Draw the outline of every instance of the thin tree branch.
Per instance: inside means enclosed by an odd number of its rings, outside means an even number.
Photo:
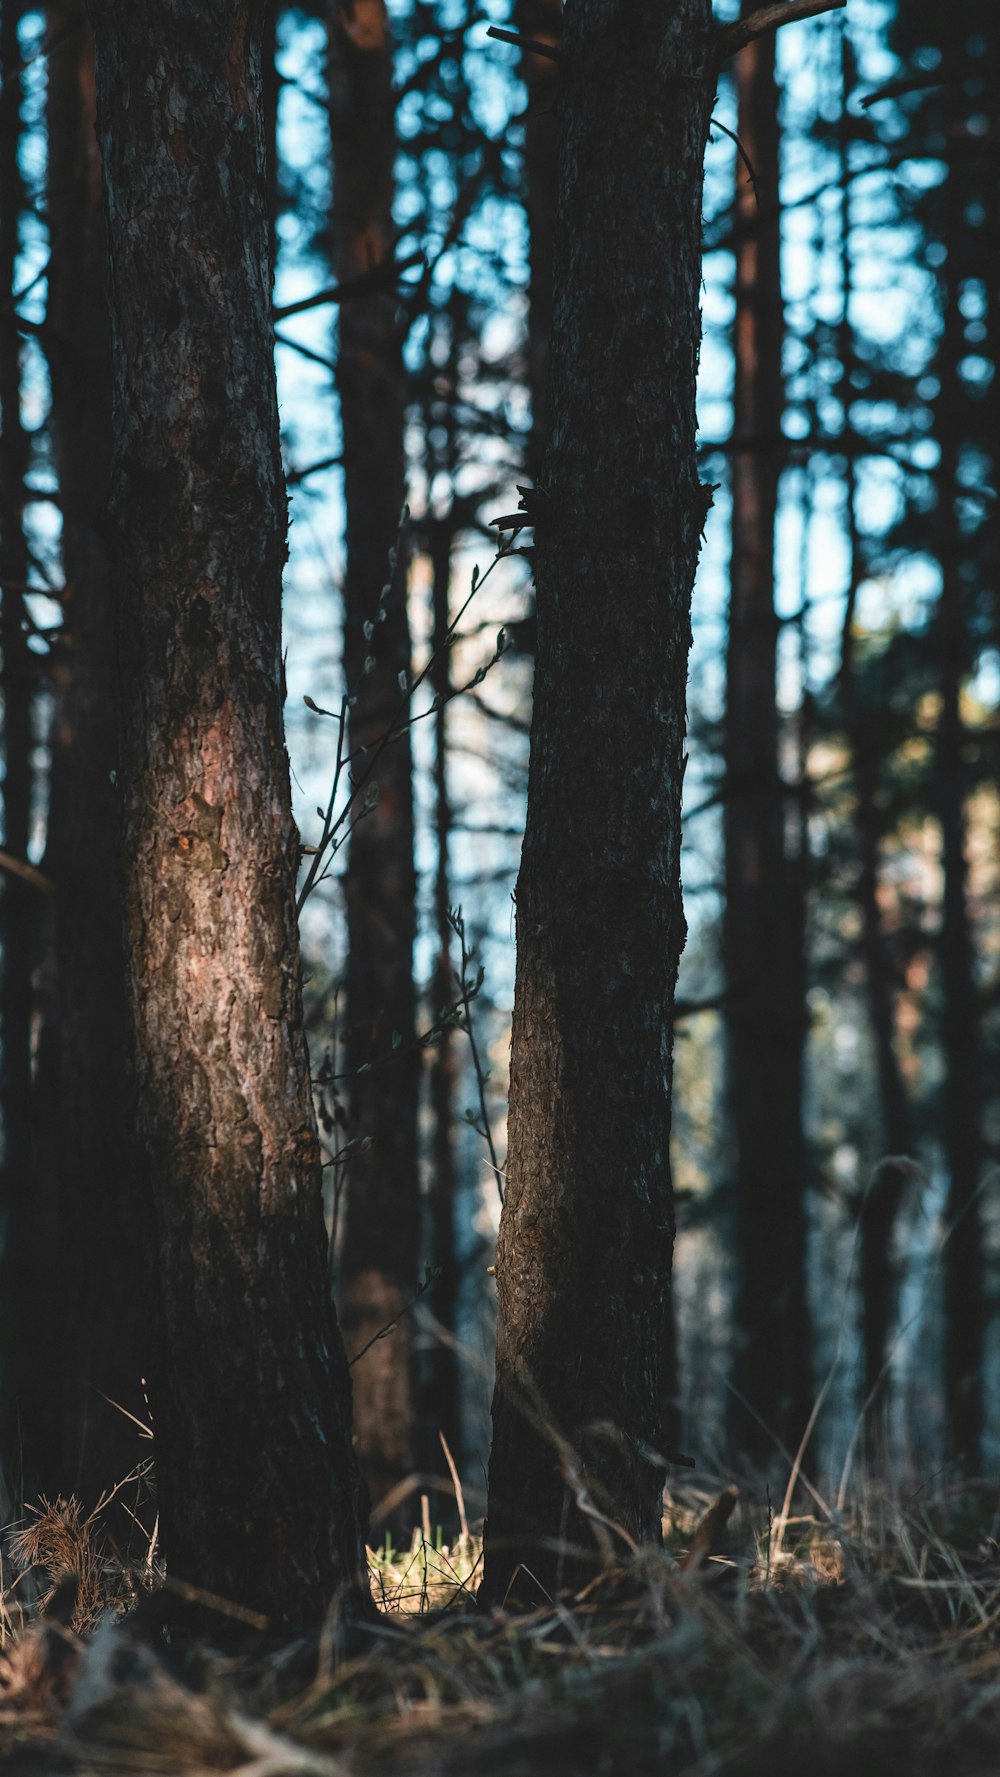
[[[53,55],[56,50],[79,34],[86,26],[75,22],[51,34],[46,34],[32,50],[19,61],[4,71],[0,80],[0,93],[5,92],[8,86],[17,80],[36,61]]]
[[[732,130],[713,115],[710,121],[711,126],[719,130],[735,144],[740,159],[747,170],[749,182],[753,192],[756,207],[760,210],[760,200],[755,169],[737,133]]]
[[[499,1166],[490,1123],[486,1092],[486,1079],[481,1063],[471,1013],[471,1002],[478,997],[484,978],[484,972],[480,964],[477,980],[473,983],[468,980],[468,968],[472,959],[467,948],[464,918],[460,907],[448,909],[448,922],[460,942],[460,971],[456,971],[456,977],[462,990],[462,1003],[465,1013],[464,1029],[469,1041],[471,1057],[478,1090],[482,1127],[476,1125],[471,1115],[469,1120],[486,1142],[501,1204],[504,1200],[504,1171]]]
[[[317,364],[336,375],[337,366],[334,360],[297,341],[275,331],[274,336],[275,343],[285,346],[307,360]]]
[[[415,1295],[402,1306],[394,1319],[379,1329],[357,1353],[348,1360],[348,1368],[352,1367],[362,1359],[373,1346],[396,1330],[400,1319],[411,1311],[432,1286],[441,1272],[439,1267],[426,1266],[424,1280],[418,1287]]]
[[[512,44],[520,49],[556,62],[562,61],[562,51],[558,46],[535,39],[526,37],[516,32],[491,25],[487,31],[487,36],[501,42]],[[839,0],[842,5],[845,0]]]
[[[888,83],[860,100],[860,108],[865,111],[874,104],[906,95],[914,91],[931,90],[960,84],[970,78],[982,78],[987,75],[995,77],[1000,73],[1000,64],[978,62],[968,62],[963,68],[949,70],[939,69],[929,73],[910,76]]]
[[[46,875],[29,862],[18,857],[5,850],[0,850],[0,870],[19,877],[43,893],[55,893],[55,883]]]
[[[342,454],[322,459],[302,468],[291,468],[286,471],[286,486],[291,487],[298,486],[311,476],[318,473],[343,464],[344,460]]]
[[[788,23],[804,20],[844,7],[847,0],[773,0],[773,3],[762,6],[748,15],[723,28],[719,38],[719,52],[722,59],[730,58],[751,42]]]
[[[403,272],[423,263],[424,255],[418,250],[398,260],[391,253],[366,272],[337,286],[325,288],[307,297],[272,309],[272,319],[277,322],[320,306],[333,305],[391,286]]]

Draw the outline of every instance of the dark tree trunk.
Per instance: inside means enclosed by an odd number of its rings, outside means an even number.
[[[982,1460],[985,1318],[982,1225],[978,1191],[982,1158],[982,1087],[978,1008],[966,849],[966,804],[970,786],[965,750],[966,732],[961,708],[962,686],[974,655],[967,627],[981,578],[972,543],[963,532],[960,463],[971,415],[959,366],[967,349],[960,300],[962,279],[955,242],[950,241],[939,284],[943,324],[936,369],[941,389],[936,404],[936,433],[941,451],[931,542],[939,563],[941,588],[933,635],[935,657],[940,667],[941,707],[936,738],[933,789],[942,842],[943,900],[938,956],[942,997],[943,1135],[949,1182],[945,1255],[945,1380],[950,1449],[975,1474]],[[944,191],[955,215],[964,212],[965,164],[960,151],[954,153]],[[956,89],[946,94],[947,141],[957,141]]]
[[[413,1372],[410,1318],[397,1319],[416,1288],[420,1234],[417,1124],[421,1056],[415,1044],[413,810],[410,742],[406,735],[384,751],[377,768],[378,803],[352,830],[347,885],[346,1063],[351,1074],[351,1134],[371,1141],[347,1162],[344,1235],[339,1267],[342,1320],[348,1349],[356,1354],[388,1323],[399,1320],[392,1335],[376,1342],[353,1371],[356,1443],[363,1472],[376,1503],[414,1464]],[[389,728],[400,704],[399,676],[411,668],[405,551],[390,568],[389,553],[396,547],[403,496],[404,377],[400,309],[391,284],[340,306],[337,375],[345,462],[346,544],[344,668],[357,699],[349,723],[350,750],[374,745]],[[334,177],[333,228],[336,278],[351,281],[392,256],[395,143],[392,43],[384,0],[344,0],[330,6],[330,95]],[[382,621],[373,628],[382,583],[389,583]]]
[[[893,1233],[911,1168],[908,1161],[916,1146],[910,1103],[896,1052],[895,994],[878,896],[880,851],[878,721],[862,705],[854,682],[851,650],[846,649],[841,674],[841,697],[850,741],[855,800],[855,828],[859,866],[856,893],[862,920],[862,949],[870,1026],[875,1054],[883,1156],[864,1192],[861,1208],[860,1276],[863,1361],[862,1386],[868,1421],[869,1455],[877,1465],[883,1460],[889,1392],[886,1376],[895,1282],[892,1255]],[[849,468],[849,498],[854,501],[853,468]]]
[[[567,15],[560,75],[560,174],[545,501],[538,502],[538,647],[526,834],[517,891],[518,946],[506,1193],[497,1257],[499,1318],[484,1585],[491,1596],[504,1596],[522,1564],[548,1592],[592,1569],[595,1541],[586,1499],[634,1540],[660,1536],[663,1343],[674,1226],[669,1160],[672,1002],[684,927],[679,884],[680,811],[691,590],[708,499],[696,472],[694,402],[698,351],[702,166],[714,80],[708,0],[640,0],[625,25],[609,0],[579,0]]]
[[[945,1378],[951,1449],[976,1474],[982,1460],[984,1325],[982,1230],[978,1191],[982,1155],[981,1128],[982,1099],[978,1000],[974,972],[974,944],[968,902],[968,867],[965,850],[968,783],[961,692],[970,652],[965,626],[965,592],[958,512],[958,453],[961,437],[954,393],[963,338],[957,286],[947,279],[943,293],[946,306],[939,414],[941,455],[937,545],[942,581],[936,628],[937,652],[941,670],[941,704],[935,760],[935,792],[942,838],[943,902],[939,955],[943,1001],[941,1036],[944,1066],[943,1133],[949,1180],[945,1258]]]
[[[32,781],[32,657],[27,645],[24,593],[27,585],[29,556],[24,527],[25,480],[31,444],[21,421],[21,349],[14,303],[19,230],[25,200],[18,159],[21,136],[18,24],[25,8],[6,0],[0,9],[0,359],[0,644],[2,648],[3,762],[3,848],[15,860],[25,862],[30,838]],[[3,974],[0,989],[0,1108],[3,1126],[2,1206],[5,1229],[2,1276],[3,1442],[8,1462],[25,1465],[25,1482],[31,1487],[42,1455],[35,1436],[44,1438],[44,1427],[35,1406],[39,1381],[35,1349],[27,1331],[37,1311],[40,1249],[32,1142],[32,1091],[31,1030],[38,889],[7,868],[2,877]]]
[[[555,101],[556,75],[554,62],[529,49],[522,53],[521,76],[528,90],[524,129],[524,196],[529,238],[528,381],[531,406],[531,424],[527,468],[532,480],[539,479],[547,431],[547,396],[553,295],[552,257],[557,188],[556,122]],[[515,15],[517,30],[532,41],[558,45],[562,35],[562,0],[517,0]]]
[[[433,524],[430,547],[433,582],[432,647],[434,658],[430,678],[438,705],[434,717],[434,815],[437,858],[434,887],[434,922],[437,951],[433,984],[433,1017],[438,1022],[455,1000],[457,990],[452,947],[450,873],[450,842],[452,819],[447,766],[447,701],[451,688],[450,653],[447,640],[450,617],[449,598],[454,525],[449,516]],[[456,1236],[458,1181],[455,1148],[455,1092],[458,1074],[455,1028],[445,1024],[436,1040],[430,1067],[430,1102],[433,1120],[430,1204],[430,1255],[438,1274],[432,1298],[435,1315],[451,1341],[457,1336],[457,1309],[460,1278]],[[436,1343],[430,1355],[428,1385],[423,1407],[435,1445],[437,1430],[442,1429],[456,1460],[462,1455],[459,1375],[456,1347],[446,1339]],[[431,1444],[429,1456],[437,1455]]]
[[[731,590],[727,656],[724,957],[727,986],[727,1063],[736,1206],[737,1301],[732,1428],[740,1448],[759,1461],[774,1460],[776,1440],[796,1446],[809,1410],[808,1334],[805,1291],[804,1148],[801,1107],[804,1024],[803,918],[800,874],[787,854],[776,698],[777,624],[774,605],[774,549],[783,404],[779,181],[780,153],[774,38],[752,42],[737,62],[739,142],[755,170],[756,190],[739,159],[737,166],[735,376]]]
[[[119,658],[126,951],[137,1070],[138,1122],[155,1230],[160,1315],[151,1393],[164,1548],[172,1573],[285,1621],[320,1616],[339,1587],[358,1583],[364,1570],[358,1492],[350,1444],[350,1382],[328,1293],[319,1155],[303,1026],[294,891],[297,851],[281,722],[280,588],[286,525],[272,356],[261,64],[262,8],[248,0],[92,0],[112,281],[115,440],[111,504]]]
[[[262,54],[262,96],[266,151],[267,183],[267,206],[271,273],[273,281],[276,266],[278,241],[277,226],[280,203],[278,128],[281,83],[277,66],[278,26],[284,0],[265,0]]]
[[[973,969],[973,944],[968,905],[968,869],[965,851],[966,772],[963,757],[964,727],[960,708],[964,639],[954,563],[945,563],[939,622],[942,704],[937,743],[937,793],[943,846],[944,898],[940,956],[943,997],[942,1044],[945,1064],[944,1137],[950,1180],[948,1203],[949,1236],[945,1256],[946,1336],[945,1366],[952,1453],[963,1458],[970,1472],[977,1473],[982,1459],[984,1326],[982,1234],[978,1190],[981,1161],[978,1006]]]
[[[128,1127],[131,1102],[119,875],[113,615],[105,533],[111,454],[111,360],[107,294],[107,240],[97,139],[94,52],[83,0],[51,0],[48,9],[48,203],[52,244],[45,340],[52,384],[52,430],[63,518],[64,626],[54,663],[51,783],[45,871],[53,882],[51,981],[38,1045],[38,1147],[51,1240],[48,1306],[40,1331],[49,1357],[43,1414],[51,1437],[40,1485],[49,1495],[74,1491],[89,1504],[126,1474],[143,1452],[135,1427],[109,1400],[142,1418],[141,1377],[147,1372],[132,1144]]]
[[[896,1049],[896,1013],[891,964],[879,901],[880,855],[882,828],[879,812],[881,765],[879,713],[861,697],[856,674],[854,618],[865,566],[857,513],[857,465],[851,413],[857,366],[851,311],[852,293],[850,119],[847,104],[856,79],[848,25],[842,21],[842,103],[839,130],[841,211],[841,272],[843,304],[838,343],[842,381],[849,572],[838,692],[851,753],[858,871],[855,895],[861,913],[862,945],[870,1029],[875,1056],[881,1126],[881,1157],[862,1198],[860,1269],[862,1352],[862,1401],[867,1420],[868,1457],[876,1467],[885,1466],[889,1388],[886,1374],[895,1285],[892,1257],[893,1233],[910,1170],[905,1160],[915,1153],[915,1134],[910,1103]]]

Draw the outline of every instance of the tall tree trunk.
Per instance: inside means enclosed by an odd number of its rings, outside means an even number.
[[[531,417],[527,470],[533,481],[540,477],[547,430],[547,397],[553,297],[552,256],[557,190],[556,120],[554,95],[556,84],[555,66],[551,60],[528,48],[522,53],[521,76],[528,90],[524,128],[524,199],[528,225],[529,251],[528,372]],[[558,46],[562,36],[563,0],[516,0],[515,17],[518,32],[529,40]]]
[[[856,75],[846,15],[841,26],[842,95],[839,128],[842,314],[837,334],[842,383],[849,569],[838,692],[851,752],[858,870],[856,897],[861,914],[862,946],[870,1028],[875,1057],[881,1127],[881,1158],[864,1193],[861,1209],[860,1281],[862,1349],[862,1401],[866,1411],[869,1459],[879,1468],[885,1463],[889,1389],[886,1374],[893,1299],[892,1238],[910,1169],[903,1162],[915,1153],[915,1133],[910,1102],[896,1050],[896,1014],[891,965],[879,901],[881,823],[878,799],[882,764],[879,713],[863,700],[857,680],[855,622],[857,598],[865,571],[858,517],[857,459],[850,416],[857,366],[851,307],[854,280],[851,244],[851,169],[849,151],[852,127],[848,104]]]
[[[449,595],[455,528],[451,514],[432,522],[430,549],[433,585],[431,685],[438,704],[434,717],[434,807],[437,856],[434,889],[434,924],[437,949],[433,986],[433,1016],[439,1021],[455,1000],[456,986],[450,921],[450,845],[452,814],[448,782],[447,701],[451,688],[450,650],[447,641],[450,616]],[[445,1024],[436,1040],[430,1068],[430,1100],[433,1122],[430,1204],[430,1258],[438,1273],[432,1298],[436,1317],[452,1340],[457,1336],[457,1309],[460,1278],[456,1234],[458,1182],[455,1147],[455,1094],[458,1072],[454,1028]],[[431,1353],[424,1410],[435,1444],[437,1430],[442,1429],[456,1459],[461,1457],[461,1420],[459,1376],[456,1347],[446,1340],[438,1342]]]
[[[883,1461],[889,1392],[886,1375],[893,1297],[892,1237],[910,1170],[907,1160],[915,1151],[915,1135],[911,1108],[896,1051],[896,1012],[891,970],[878,895],[880,850],[878,721],[875,713],[864,707],[854,678],[853,649],[845,631],[839,690],[849,738],[855,802],[854,821],[859,867],[855,893],[861,914],[862,948],[869,1021],[875,1056],[883,1156],[866,1186],[860,1210],[860,1274],[862,1338],[862,1397],[868,1417],[869,1454],[877,1466]],[[848,521],[852,544],[852,586],[860,582],[856,518]],[[853,462],[848,466],[848,498],[853,514],[856,495]]]
[[[90,1504],[129,1471],[141,1451],[135,1427],[109,1400],[142,1418],[141,1379],[147,1370],[132,1142],[120,884],[115,864],[118,842],[113,614],[105,532],[111,453],[111,353],[106,284],[107,240],[96,129],[96,88],[93,43],[82,0],[51,0],[48,9],[48,208],[52,244],[45,338],[52,385],[52,430],[63,518],[64,628],[55,657],[50,808],[44,869],[53,882],[51,984],[38,1046],[39,1158],[51,1234],[49,1306],[43,1319],[48,1368],[44,1407],[51,1440],[39,1486],[51,1494],[73,1491]]]
[[[155,1231],[160,1313],[151,1391],[164,1547],[172,1572],[286,1622],[322,1614],[337,1588],[362,1582],[363,1562],[358,1492],[350,1443],[350,1382],[328,1293],[319,1154],[303,1026],[294,891],[297,854],[281,719],[280,589],[286,526],[272,353],[261,64],[262,8],[251,0],[92,0],[112,281],[115,441],[111,503],[118,640],[126,950],[137,1076],[137,1116]]]
[[[21,88],[18,25],[25,8],[16,0],[4,0],[0,12],[0,419],[0,644],[2,649],[3,757],[3,848],[16,860],[25,861],[30,837],[32,780],[32,657],[28,648],[25,609],[29,554],[24,528],[25,479],[31,446],[21,418],[21,349],[14,299],[24,193],[18,158],[21,141]],[[0,988],[0,1040],[2,1047],[0,1095],[3,1129],[2,1201],[4,1228],[2,1287],[4,1391],[2,1421],[5,1449],[25,1459],[29,1488],[41,1454],[34,1434],[45,1435],[34,1407],[39,1382],[32,1339],[26,1334],[37,1308],[39,1246],[32,1138],[31,1052],[32,982],[38,890],[14,872],[6,869],[2,884],[3,973]],[[23,1431],[30,1432],[30,1447],[24,1448]]]
[[[935,757],[935,792],[942,839],[943,901],[939,956],[943,1000],[941,1034],[944,1067],[943,1130],[949,1185],[947,1212],[949,1232],[945,1253],[945,1380],[951,1450],[975,1474],[982,1460],[985,1317],[982,1230],[978,1191],[982,1154],[982,1099],[978,1001],[974,973],[974,943],[969,910],[965,812],[968,786],[961,690],[970,655],[966,624],[966,589],[959,514],[958,458],[962,440],[957,367],[965,349],[957,280],[946,275],[941,286],[945,310],[940,366],[939,437],[941,453],[937,522],[937,551],[942,578],[936,628],[937,657],[941,668],[941,704]]]
[[[497,1255],[499,1317],[484,1585],[492,1596],[538,1584],[549,1591],[589,1570],[595,1508],[637,1540],[660,1536],[664,1310],[674,1230],[669,1151],[673,992],[684,931],[679,880],[680,810],[691,589],[708,500],[696,470],[694,402],[698,350],[702,166],[713,88],[708,0],[639,0],[625,27],[610,0],[577,0],[567,17],[560,74],[560,160],[548,449],[538,510],[538,645],[526,832],[517,892],[518,940],[506,1194]]]
[[[413,1370],[410,1321],[399,1314],[416,1289],[420,1234],[417,1122],[420,1070],[413,975],[415,908],[411,750],[406,736],[386,749],[377,768],[377,806],[352,830],[347,885],[346,1061],[351,1077],[351,1132],[371,1142],[353,1152],[347,1166],[344,1235],[340,1258],[340,1302],[347,1349],[359,1353],[387,1323],[398,1322],[390,1337],[377,1340],[354,1370],[355,1432],[362,1470],[376,1503],[414,1464]],[[350,750],[371,746],[388,730],[400,705],[399,677],[411,668],[405,549],[390,569],[402,508],[405,388],[399,306],[391,285],[340,305],[337,374],[345,464],[346,544],[344,669],[356,698],[349,725]],[[335,273],[339,282],[351,281],[392,256],[395,140],[392,42],[384,0],[336,0],[329,13],[329,76],[334,177],[333,218]],[[389,583],[383,619],[372,629],[382,583]]]
[[[953,565],[945,564],[939,625],[942,678],[942,704],[937,743],[937,794],[943,846],[944,898],[940,956],[944,1001],[942,1031],[945,1071],[944,1102],[944,1138],[949,1172],[948,1221],[950,1231],[945,1258],[946,1337],[945,1368],[952,1451],[975,1473],[982,1460],[984,1331],[983,1270],[981,1219],[977,1194],[981,1161],[978,1007],[973,970],[973,942],[968,905],[968,869],[965,851],[965,768],[963,758],[964,728],[960,708],[964,639]]]
[[[804,1148],[801,1106],[804,1026],[803,919],[798,873],[787,855],[776,699],[777,621],[774,605],[774,549],[783,404],[779,178],[780,152],[774,38],[752,42],[737,62],[740,143],[756,174],[751,185],[740,159],[737,168],[735,374],[731,587],[726,677],[725,907],[723,920],[729,1096],[736,1194],[737,1303],[732,1428],[740,1446],[759,1461],[773,1460],[776,1436],[787,1446],[798,1443],[809,1407],[808,1334],[805,1289]]]
[[[267,182],[267,206],[270,262],[273,281],[277,258],[278,239],[277,228],[280,200],[278,129],[281,81],[277,65],[278,29],[284,0],[264,0],[264,15],[262,61],[262,95],[266,152]]]

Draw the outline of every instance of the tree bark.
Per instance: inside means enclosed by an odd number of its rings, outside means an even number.
[[[660,1454],[664,1323],[674,1226],[669,1160],[672,1000],[684,930],[679,881],[680,811],[691,590],[708,497],[696,476],[694,401],[698,350],[702,164],[714,84],[708,0],[640,0],[626,22],[609,0],[579,0],[567,15],[560,74],[560,184],[556,233],[549,442],[538,519],[538,643],[526,834],[517,891],[517,957],[506,1194],[497,1257],[499,1317],[484,1585],[489,1595],[554,1589],[593,1570],[595,1509],[632,1539],[658,1539],[664,1469]],[[617,1554],[627,1546],[617,1531],[597,1526]]]
[[[45,335],[52,387],[52,431],[63,521],[64,627],[54,654],[49,823],[44,868],[52,882],[50,987],[38,1043],[38,1149],[51,1242],[49,1304],[43,1328],[48,1374],[44,1397],[49,1442],[39,1487],[51,1496],[72,1491],[91,1505],[131,1469],[143,1451],[135,1425],[108,1400],[143,1418],[140,1380],[148,1370],[135,1194],[120,885],[115,863],[118,845],[113,611],[105,530],[111,455],[111,354],[106,284],[107,241],[97,140],[94,47],[82,0],[51,0],[48,9],[48,209],[52,244]]]
[[[970,656],[965,611],[966,589],[959,514],[958,453],[962,437],[954,390],[963,346],[957,284],[947,277],[942,291],[946,308],[940,374],[942,391],[939,413],[941,459],[937,549],[942,580],[936,628],[937,653],[941,670],[941,709],[937,733],[934,788],[942,839],[943,901],[939,948],[942,1007],[941,1041],[944,1064],[943,1133],[949,1180],[945,1258],[945,1382],[951,1454],[962,1459],[970,1473],[980,1472],[984,1419],[985,1314],[981,1216],[978,1193],[982,1153],[982,1098],[978,1000],[974,971],[974,941],[968,902],[968,868],[965,846],[968,783],[960,692]]]
[[[21,418],[21,346],[15,306],[19,231],[26,200],[19,165],[22,93],[18,28],[24,6],[4,0],[0,13],[0,412],[0,644],[2,648],[3,766],[3,846],[15,859],[26,860],[31,833],[33,680],[24,597],[28,581],[29,553],[24,527],[25,483],[31,444]],[[37,1310],[37,1292],[45,1276],[32,1141],[32,1075],[31,1034],[38,889],[14,873],[5,871],[2,882],[3,973],[0,988],[0,1037],[2,1041],[0,1096],[3,1130],[3,1160],[0,1184],[5,1231],[2,1274],[3,1374],[2,1431],[5,1451],[24,1465],[24,1481],[32,1488],[44,1453],[45,1425],[36,1407],[39,1386],[38,1351],[26,1333]],[[20,1423],[22,1412],[30,1443],[25,1447]]]
[[[557,134],[555,108],[556,77],[552,61],[527,48],[522,54],[521,75],[528,92],[524,124],[524,200],[528,226],[529,260],[528,325],[528,383],[532,413],[526,469],[534,482],[540,477],[547,430],[547,400],[553,296],[552,254],[557,192]],[[558,46],[562,38],[563,0],[518,0],[515,15],[518,32],[529,40]]]
[[[911,1168],[905,1162],[917,1147],[911,1105],[896,1051],[896,1012],[891,963],[879,900],[882,823],[878,810],[882,762],[879,714],[863,696],[856,671],[855,610],[865,568],[858,516],[857,459],[850,415],[858,364],[850,309],[853,287],[849,98],[857,76],[847,22],[842,21],[841,52],[842,90],[839,128],[842,312],[838,335],[845,448],[845,493],[849,570],[838,691],[851,753],[858,869],[856,897],[861,915],[862,947],[870,1029],[875,1056],[881,1126],[879,1161],[864,1194],[861,1209],[860,1276],[862,1355],[862,1404],[866,1413],[868,1457],[875,1468],[884,1468],[890,1391],[887,1370],[894,1297],[893,1234]]]
[[[351,1077],[351,1135],[372,1140],[347,1161],[339,1293],[347,1349],[357,1354],[388,1324],[397,1321],[394,1333],[374,1343],[354,1370],[355,1432],[361,1467],[375,1502],[414,1467],[413,1357],[410,1319],[398,1317],[417,1287],[420,1231],[417,1119],[420,1073],[413,967],[415,900],[411,752],[408,734],[385,750],[377,768],[377,806],[352,829],[347,880],[346,1065]],[[404,489],[403,444],[405,385],[399,305],[391,284],[340,305],[337,377],[345,464],[346,542],[344,670],[356,701],[349,720],[350,751],[373,746],[390,727],[400,703],[399,675],[411,671],[405,551],[390,568],[390,551],[396,548]],[[329,12],[329,76],[334,177],[333,226],[336,279],[346,284],[392,256],[395,138],[392,41],[384,0],[337,0]],[[372,628],[383,582],[390,588],[382,607],[385,617]]]
[[[978,1005],[973,970],[973,942],[968,905],[968,869],[965,851],[965,772],[962,754],[964,731],[960,708],[963,637],[952,568],[946,564],[939,622],[942,675],[942,704],[937,746],[938,809],[943,843],[944,897],[940,957],[943,997],[942,1043],[945,1063],[944,1136],[950,1178],[945,1273],[946,1325],[945,1372],[952,1454],[963,1458],[970,1473],[978,1473],[982,1459],[984,1326],[982,1233],[978,1191],[982,1153],[980,1127],[981,1106]]]
[[[776,1439],[795,1448],[809,1411],[808,1333],[805,1290],[804,1147],[801,1109],[804,1020],[803,914],[798,874],[787,854],[776,691],[778,621],[775,613],[774,550],[784,396],[782,370],[783,315],[780,270],[780,140],[773,36],[752,41],[737,61],[738,136],[756,177],[751,185],[741,159],[737,163],[735,374],[731,586],[726,675],[725,909],[723,914],[728,1080],[736,1205],[736,1338],[732,1430],[739,1447],[759,1462],[774,1460]]]
[[[115,440],[111,503],[118,640],[126,950],[135,1045],[138,1125],[155,1228],[159,1317],[151,1392],[163,1541],[171,1573],[284,1622],[320,1616],[338,1588],[363,1585],[362,1523],[350,1439],[350,1384],[328,1291],[319,1155],[303,1026],[294,891],[297,851],[281,722],[280,589],[286,522],[272,353],[261,64],[262,7],[246,0],[92,0],[111,264]]]
[[[457,997],[451,928],[450,851],[452,813],[448,782],[447,702],[451,689],[450,651],[447,640],[450,617],[449,597],[455,525],[452,515],[431,522],[430,553],[433,581],[432,647],[434,658],[429,679],[438,705],[434,718],[434,814],[437,857],[434,886],[434,927],[437,950],[433,983],[433,1017],[439,1022]],[[457,1310],[460,1281],[456,1221],[459,1185],[455,1146],[455,1094],[458,1075],[455,1028],[445,1024],[436,1039],[430,1067],[429,1095],[433,1121],[430,1203],[431,1262],[437,1270],[432,1301],[436,1317],[453,1341],[457,1334]],[[428,1421],[427,1455],[436,1458],[437,1429],[442,1430],[457,1461],[461,1459],[460,1379],[455,1344],[440,1340],[431,1351],[424,1411]]]

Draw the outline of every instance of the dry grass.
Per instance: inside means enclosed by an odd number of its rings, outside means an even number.
[[[449,1548],[425,1520],[406,1549],[371,1552],[373,1588],[384,1614],[338,1659],[333,1632],[277,1648],[260,1639],[225,1655],[204,1645],[166,1648],[141,1627],[141,1612],[80,1635],[48,1614],[10,1636],[0,1659],[0,1752],[26,1770],[98,1773],[240,1773],[240,1777],[356,1777],[392,1772],[404,1777],[574,1777],[591,1772],[747,1777],[845,1773],[845,1777],[992,1777],[1000,1764],[1000,1498],[985,1485],[904,1497],[871,1487],[839,1516],[816,1503],[775,1523],[767,1509],[742,1502],[712,1537],[698,1535],[715,1493],[686,1489],[669,1500],[664,1551],[645,1551],[627,1568],[599,1572],[580,1597],[521,1616],[472,1610],[480,1543],[467,1533]],[[62,1523],[70,1540],[77,1520],[64,1509]]]

